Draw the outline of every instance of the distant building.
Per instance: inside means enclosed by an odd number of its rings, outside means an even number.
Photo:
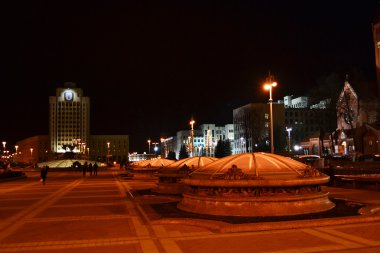
[[[292,148],[295,144],[300,144],[301,141],[310,136],[316,134],[314,133],[318,131],[327,132],[336,129],[336,125],[335,114],[331,110],[323,109],[297,108],[285,108],[285,124],[287,128],[291,128],[291,144]]]
[[[107,161],[111,161],[124,162],[128,161],[129,151],[129,135],[90,135],[90,147],[86,151],[89,156],[91,160]]]
[[[49,99],[49,125],[50,147],[50,151],[54,153],[63,153],[72,151],[74,153],[81,153],[85,152],[86,148],[89,144],[90,128],[90,98],[83,96],[83,90],[76,87],[76,83],[65,83],[63,88],[56,88],[56,96],[51,96]]]
[[[33,164],[45,161],[52,158],[53,155],[50,149],[49,135],[38,135],[36,136],[30,137],[17,142],[16,145],[18,146],[17,153],[14,157],[14,161],[25,163],[29,163]]]
[[[232,151],[234,147],[234,133],[233,124],[227,124],[224,126],[217,126],[214,124],[201,124],[198,129],[194,129],[194,142],[190,144],[191,140],[191,130],[182,130],[178,131],[175,137],[165,138],[161,140],[161,149],[166,151],[163,153],[167,156],[168,151],[174,151],[178,159],[179,155],[179,152],[183,144],[186,148],[188,153],[191,154],[191,147],[193,144],[193,156],[214,156],[215,148],[219,140],[230,140],[231,146]]]
[[[84,96],[82,89],[76,87],[75,83],[66,82],[64,86],[56,89],[56,96],[49,96],[49,135],[34,136],[17,142],[18,150],[22,154],[18,154],[17,160],[25,162],[42,162],[47,160],[64,158],[101,160],[102,161],[127,161],[129,152],[129,135],[90,135],[90,98]],[[106,146],[109,141],[110,147]],[[65,154],[69,154],[68,158]]]
[[[257,151],[266,151],[270,150],[270,119],[269,104],[265,103],[251,103],[233,110],[234,140],[234,154]],[[283,104],[273,103],[273,119],[275,150],[282,150],[286,135],[285,128],[285,109]]]
[[[284,99],[284,107],[287,108],[307,108],[308,106],[308,97],[301,97],[293,98],[293,96],[285,96]]]
[[[169,152],[176,152],[177,154],[177,148],[176,137],[174,136],[166,138],[161,138],[161,157],[165,158],[168,157]]]

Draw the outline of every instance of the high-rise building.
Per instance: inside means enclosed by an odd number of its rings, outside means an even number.
[[[63,87],[56,89],[56,96],[49,96],[49,126],[50,146],[51,152],[58,153],[64,153],[68,151],[71,151],[75,153],[82,153],[86,152],[86,144],[89,148],[90,124],[90,98],[83,96],[83,90],[76,87],[76,83],[65,83]]]

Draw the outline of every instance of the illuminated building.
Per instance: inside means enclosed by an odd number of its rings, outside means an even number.
[[[76,83],[65,83],[63,88],[56,88],[56,96],[50,96],[49,101],[49,125],[50,147],[51,151],[55,153],[63,153],[71,151],[75,153],[82,153],[86,152],[86,145],[89,146],[90,126],[90,98],[83,96],[82,89],[76,87]]]

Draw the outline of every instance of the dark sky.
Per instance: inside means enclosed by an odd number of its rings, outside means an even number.
[[[0,138],[11,143],[33,135],[48,133],[48,97],[55,94],[55,89],[67,81],[76,82],[91,99],[91,134],[130,134],[130,151],[144,151],[148,137],[157,142],[161,136],[174,135],[176,131],[189,128],[189,120],[193,115],[197,124],[210,123],[224,124],[232,123],[232,110],[249,102],[265,102],[269,96],[260,87],[269,70],[274,74],[279,84],[272,97],[277,100],[288,94],[305,95],[315,84],[317,79],[331,72],[345,73],[357,67],[371,80],[375,81],[375,72],[371,26],[375,11],[378,5],[377,1],[263,1],[184,1],[51,1],[9,1],[1,6],[2,32],[2,47],[0,77],[2,86]]]

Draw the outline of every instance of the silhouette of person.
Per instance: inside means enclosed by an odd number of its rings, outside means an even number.
[[[43,184],[45,184],[48,172],[49,167],[47,165],[41,168],[41,179]]]
[[[97,175],[98,166],[96,162],[95,163],[93,166],[94,172],[94,176],[98,176]]]
[[[86,175],[87,168],[88,166],[86,161],[82,167],[83,173],[83,177],[87,176]]]
[[[89,163],[88,169],[89,167],[90,176],[92,176],[93,171],[93,167],[92,163]]]

